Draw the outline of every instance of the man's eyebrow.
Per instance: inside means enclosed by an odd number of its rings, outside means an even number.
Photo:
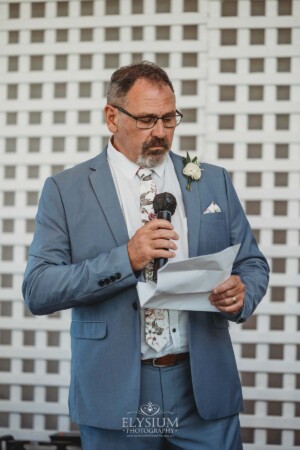
[[[151,113],[139,113],[141,114],[137,114],[136,117],[142,118],[143,117],[158,117],[158,115]],[[176,110],[173,110],[173,111],[165,113],[162,117],[166,117],[169,116],[174,115],[176,114]]]

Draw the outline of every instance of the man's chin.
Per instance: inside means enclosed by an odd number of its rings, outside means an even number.
[[[143,167],[152,168],[156,167],[163,163],[169,151],[161,150],[163,151],[155,151],[148,155],[140,155],[137,161],[137,164]]]

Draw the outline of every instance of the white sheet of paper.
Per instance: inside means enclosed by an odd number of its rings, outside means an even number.
[[[232,270],[232,266],[240,247],[240,243],[217,253],[174,262],[169,262],[158,271],[157,284],[150,282],[139,282],[137,288],[141,307],[182,310],[191,311],[205,311],[220,312],[210,302],[208,298],[212,290],[219,284],[229,278]]]

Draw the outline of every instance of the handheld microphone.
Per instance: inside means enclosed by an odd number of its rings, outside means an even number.
[[[154,211],[158,219],[162,219],[167,220],[171,223],[171,218],[174,213],[176,209],[177,204],[176,199],[171,193],[165,192],[164,193],[158,194],[154,197],[153,204]],[[166,258],[156,258],[154,261],[153,277],[153,281],[157,282],[157,273],[158,269],[159,269],[165,265],[168,259]]]

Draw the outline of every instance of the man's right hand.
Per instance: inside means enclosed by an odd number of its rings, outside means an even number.
[[[145,225],[138,229],[128,243],[128,254],[133,271],[143,270],[150,261],[156,258],[167,258],[167,259],[175,257],[176,253],[171,250],[176,250],[178,246],[172,241],[180,239],[178,235],[174,230],[173,225],[167,221],[162,219],[155,219],[152,221],[148,221]]]

